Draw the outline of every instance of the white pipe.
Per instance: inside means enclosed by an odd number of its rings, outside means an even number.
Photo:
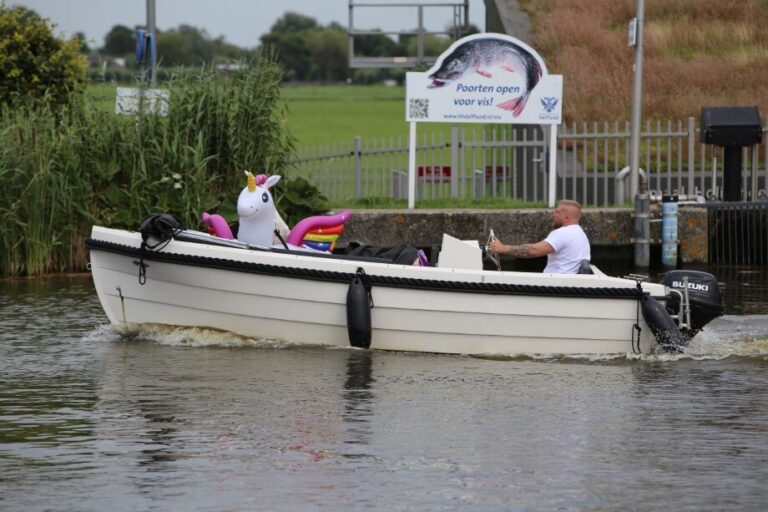
[[[548,204],[551,209],[555,206],[556,198],[556,188],[557,182],[556,161],[557,139],[557,125],[550,125],[549,168],[549,185]]]
[[[625,201],[625,190],[626,186],[625,181],[631,171],[631,167],[627,166],[616,174],[615,180],[616,196],[616,204],[623,205]],[[639,181],[645,184],[647,183],[645,171],[641,168],[638,168]]]

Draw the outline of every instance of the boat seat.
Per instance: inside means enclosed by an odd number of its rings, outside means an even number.
[[[590,260],[584,259],[580,261],[579,268],[577,273],[580,274],[594,274],[590,264]]]

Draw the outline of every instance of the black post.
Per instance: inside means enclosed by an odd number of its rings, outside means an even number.
[[[701,118],[701,137],[702,143],[724,147],[723,201],[730,202],[737,202],[742,200],[742,154],[743,148],[762,143],[762,128],[759,113],[757,107],[703,107]]]
[[[741,201],[742,197],[741,191],[742,179],[742,147],[724,146],[724,165],[723,188],[723,201],[730,202]]]

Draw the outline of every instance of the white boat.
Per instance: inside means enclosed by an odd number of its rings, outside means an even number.
[[[458,268],[447,255],[438,267],[402,265],[370,258],[358,258],[292,249],[261,248],[188,230],[149,239],[154,250],[142,246],[142,233],[95,226],[86,244],[90,252],[90,265],[98,296],[110,322],[120,325],[158,324],[219,329],[245,336],[303,343],[403,351],[464,354],[601,354],[656,351],[661,348],[677,350],[707,322],[721,313],[718,284],[712,275],[700,272],[674,271],[666,285],[608,276],[593,268],[594,274],[561,275]]]

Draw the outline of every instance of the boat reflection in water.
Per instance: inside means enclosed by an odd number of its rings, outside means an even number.
[[[373,362],[374,354],[366,350],[352,350],[347,357],[347,365],[343,396],[344,402],[344,410],[343,419],[347,426],[347,435],[344,442],[350,445],[368,445],[372,435],[370,421],[373,414],[373,403],[375,396],[372,387],[375,381],[373,377]],[[368,455],[361,453],[344,453],[344,457],[363,457]]]

